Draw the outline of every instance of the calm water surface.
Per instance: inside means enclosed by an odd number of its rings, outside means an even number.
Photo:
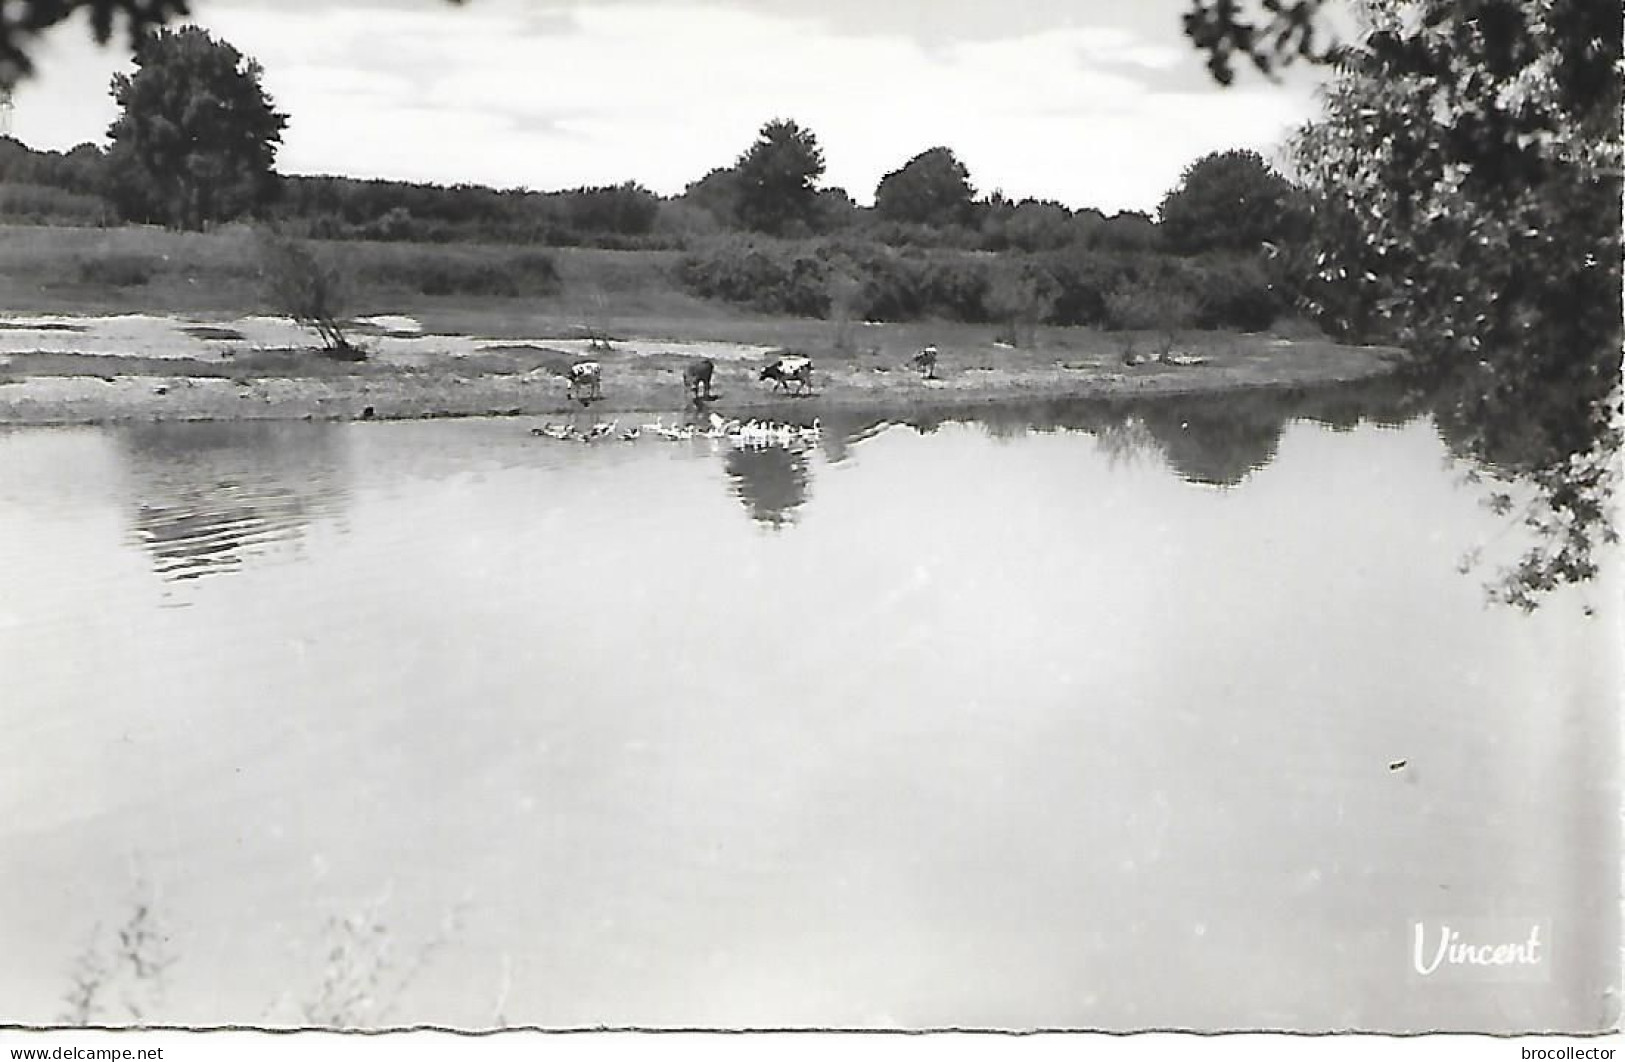
[[[1603,1027],[1617,1011],[1619,835],[1614,583],[1560,596],[1532,617],[1485,606],[1480,578],[1456,572],[1463,551],[1512,548],[1426,416],[1365,417],[1337,405],[1243,410],[1220,405],[1005,413],[991,422],[839,425],[806,454],[648,441],[581,446],[533,439],[519,420],[383,424],[165,425],[0,433],[0,1007],[0,1021],[56,1021],[83,966],[142,908],[170,964],[130,988],[149,1020],[301,1023],[347,978],[367,986],[347,1013],[362,1024],[1500,1029]],[[1412,925],[1500,917],[1550,922],[1552,964],[1539,984],[1428,980],[1411,973]],[[111,987],[102,1018],[130,1020]]]

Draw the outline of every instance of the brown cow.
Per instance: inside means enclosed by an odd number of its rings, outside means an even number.
[[[700,359],[686,365],[683,371],[683,377],[685,388],[693,399],[697,401],[702,397],[709,399],[713,398],[712,383],[715,367],[711,359]]]

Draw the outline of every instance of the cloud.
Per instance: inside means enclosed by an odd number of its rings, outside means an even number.
[[[880,177],[928,146],[948,145],[966,162],[978,187],[1107,209],[1152,209],[1186,164],[1203,152],[1237,146],[1268,147],[1312,111],[1306,86],[1218,90],[1175,28],[1155,37],[1085,2],[1028,4],[992,35],[969,31],[988,17],[981,7],[949,3],[937,8],[791,0],[746,4],[715,0],[595,0],[593,4],[483,0],[463,6],[329,6],[239,0],[199,8],[208,27],[262,62],[268,90],[292,119],[278,163],[283,170],[551,188],[635,180],[667,194],[738,156],[770,117],[791,117],[816,132],[830,165],[826,180],[867,201]],[[77,52],[66,79],[50,66],[39,93],[19,96],[19,134],[25,110],[51,99],[55,136],[97,140],[112,117],[103,75],[75,88],[88,59]],[[935,34],[912,27],[935,10]]]

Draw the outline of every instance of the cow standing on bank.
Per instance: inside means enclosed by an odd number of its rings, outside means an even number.
[[[713,398],[712,384],[715,367],[711,359],[701,359],[685,366],[683,373],[684,385],[691,398],[697,403],[703,399],[708,400]]]
[[[601,390],[602,372],[600,364],[595,361],[584,361],[574,365],[564,374],[567,380],[570,397],[585,402],[602,397]]]

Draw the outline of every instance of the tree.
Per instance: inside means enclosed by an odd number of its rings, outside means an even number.
[[[734,167],[737,217],[740,222],[751,229],[772,234],[784,234],[799,226],[810,227],[814,219],[817,196],[816,184],[825,171],[824,156],[813,134],[793,121],[774,119],[763,126],[755,143],[743,154]]]
[[[122,112],[109,129],[108,173],[113,196],[132,212],[159,219],[176,228],[192,229],[242,215],[267,202],[275,191],[274,158],[288,119],[276,110],[261,86],[261,66],[197,26],[186,26],[174,31],[161,30],[143,39],[135,51],[136,73],[114,75],[111,91]]]
[[[845,189],[837,187],[826,187],[817,191],[813,227],[817,232],[828,233],[850,228],[858,223],[862,217],[862,210]]]
[[[1339,226],[1319,228],[1324,284],[1363,293],[1421,365],[1439,378],[1449,398],[1437,413],[1446,436],[1462,451],[1534,489],[1520,515],[1536,542],[1492,587],[1495,597],[1528,609],[1558,585],[1587,581],[1596,571],[1595,549],[1616,539],[1609,520],[1621,441],[1621,274],[1620,7],[1590,0],[1383,0],[1366,4],[1368,30],[1360,44],[1341,49],[1323,118],[1303,132],[1296,145],[1298,161]],[[1492,494],[1491,505],[1510,512],[1513,490]]]
[[[1161,235],[1158,228],[1149,216],[1139,211],[1120,211],[1090,230],[1091,246],[1099,250],[1133,252],[1155,251],[1159,248]]]
[[[342,276],[335,266],[318,258],[307,245],[277,233],[263,231],[258,238],[261,268],[267,296],[279,313],[289,317],[299,325],[315,330],[330,356],[347,360],[361,360],[366,354],[353,345],[343,333],[341,320],[345,307],[346,292]]]
[[[1002,266],[994,271],[984,298],[984,304],[989,315],[1001,324],[998,339],[1015,347],[1035,347],[1037,343],[1037,327],[1053,310],[1057,296],[1057,286],[1053,278],[1041,269],[1029,263],[1012,264]]]
[[[732,167],[712,169],[702,178],[687,185],[681,197],[683,201],[708,213],[721,225],[730,227],[738,223],[738,174]]]
[[[1004,236],[1009,245],[1020,250],[1031,251],[1052,250],[1063,246],[1073,238],[1072,212],[1062,204],[1052,201],[1028,199],[1016,205],[1007,218],[1004,228]]]
[[[659,209],[659,200],[653,193],[635,182],[630,181],[614,186],[584,187],[559,194],[570,227],[576,232],[642,235],[651,231]]]
[[[916,156],[898,170],[886,174],[877,185],[875,196],[875,211],[884,220],[936,226],[967,224],[973,212],[974,193],[966,168],[947,147],[934,147]]]
[[[1166,194],[1159,209],[1164,246],[1177,253],[1193,254],[1217,250],[1257,252],[1265,241],[1274,244],[1299,241],[1306,235],[1308,216],[1302,194],[1267,164],[1257,152],[1244,149],[1210,153],[1187,167],[1178,185]]]

